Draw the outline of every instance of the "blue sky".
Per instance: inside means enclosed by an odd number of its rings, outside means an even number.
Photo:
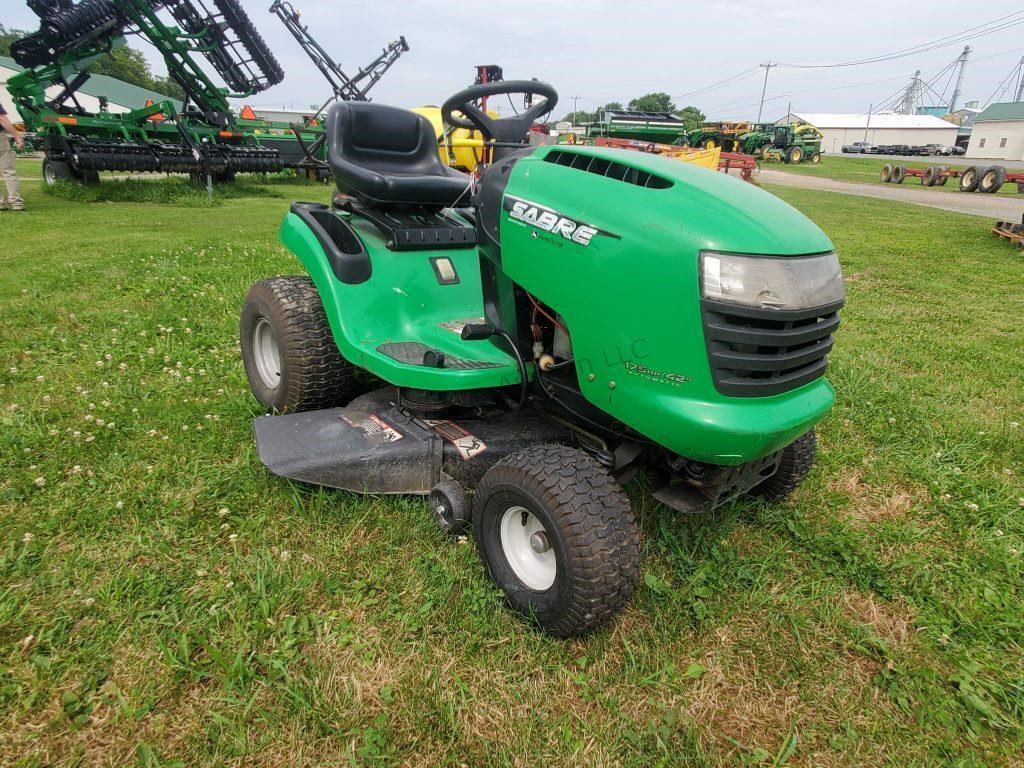
[[[473,64],[500,63],[508,79],[536,77],[553,83],[562,96],[556,116],[572,108],[573,96],[582,110],[613,100],[622,101],[649,91],[664,91],[678,98],[679,107],[692,102],[713,118],[755,118],[764,77],[759,63],[819,64],[863,59],[952,35],[963,29],[1022,10],[1019,2],[995,2],[979,7],[978,17],[971,17],[970,5],[944,0],[895,3],[881,1],[797,3],[734,1],[715,12],[668,0],[647,0],[641,4],[595,0],[587,3],[526,0],[503,4],[470,3],[463,0],[359,3],[342,0],[294,0],[319,41],[350,71],[371,60],[386,42],[404,34],[412,47],[373,92],[374,100],[406,106],[439,102],[473,80]],[[961,42],[913,56],[880,63],[833,69],[772,68],[767,90],[766,119],[781,116],[791,101],[795,110],[810,112],[863,111],[905,85],[917,68],[933,74],[957,56],[965,44]],[[271,0],[242,0],[287,72],[284,83],[249,100],[255,105],[305,108],[326,98],[328,86],[278,20],[267,12]],[[988,99],[1024,53],[1024,23],[969,42],[973,50],[960,102]],[[0,22],[8,26],[36,29],[36,17],[18,0],[5,0]],[[733,75],[743,75],[726,86],[701,90]],[[947,82],[945,77],[934,86],[940,93]]]

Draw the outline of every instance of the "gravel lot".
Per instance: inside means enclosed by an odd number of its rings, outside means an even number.
[[[891,200],[981,216],[992,219],[1019,221],[1024,213],[1024,201],[1014,197],[974,194],[937,194],[926,188],[917,189],[900,186],[878,186],[830,179],[762,168],[759,180],[763,183],[817,190],[830,191],[865,197]]]

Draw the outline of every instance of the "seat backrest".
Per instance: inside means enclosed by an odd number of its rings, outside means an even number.
[[[433,127],[426,118],[405,109],[364,102],[342,102],[333,106],[327,118],[328,160],[339,190],[375,206],[418,205],[438,208],[453,205],[464,195],[469,185],[467,176],[447,167],[441,160]]]
[[[352,173],[351,165],[385,175],[444,175],[446,171],[438,153],[434,129],[426,118],[405,109],[366,102],[338,102],[331,110],[328,118],[329,140],[329,160],[336,176],[346,177]]]

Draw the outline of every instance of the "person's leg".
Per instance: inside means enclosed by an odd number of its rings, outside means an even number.
[[[0,138],[0,175],[5,183],[7,194],[6,205],[0,205],[0,208],[8,206],[12,209],[19,210],[24,208],[24,201],[21,196],[20,185],[17,175],[13,149],[8,136],[4,133]]]
[[[9,140],[5,132],[0,129],[0,177],[4,178],[5,171],[13,154]],[[4,211],[9,210],[9,204],[7,198],[6,185],[0,185],[0,211]]]

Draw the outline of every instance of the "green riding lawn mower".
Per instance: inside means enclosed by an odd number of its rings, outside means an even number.
[[[330,205],[296,201],[285,218],[280,237],[303,265],[306,275],[266,279],[251,286],[242,308],[240,334],[242,357],[254,396],[274,414],[254,420],[260,460],[275,474],[305,483],[371,494],[423,494],[440,529],[456,535],[473,531],[480,556],[512,607],[558,637],[586,633],[624,608],[641,574],[638,529],[622,486],[640,472],[646,474],[655,498],[681,513],[705,512],[749,493],[775,500],[793,491],[809,472],[815,453],[814,427],[832,406],[835,392],[823,376],[846,291],[833,245],[821,230],[778,198],[738,179],[655,155],[587,146],[528,146],[530,124],[555,106],[557,93],[539,81],[503,81],[469,87],[443,103],[446,124],[481,131],[486,138],[488,163],[470,178],[442,163],[431,123],[410,111],[372,103],[338,102],[328,116],[328,155],[337,190]],[[516,94],[532,105],[515,116],[496,120],[478,105],[483,98]]]

